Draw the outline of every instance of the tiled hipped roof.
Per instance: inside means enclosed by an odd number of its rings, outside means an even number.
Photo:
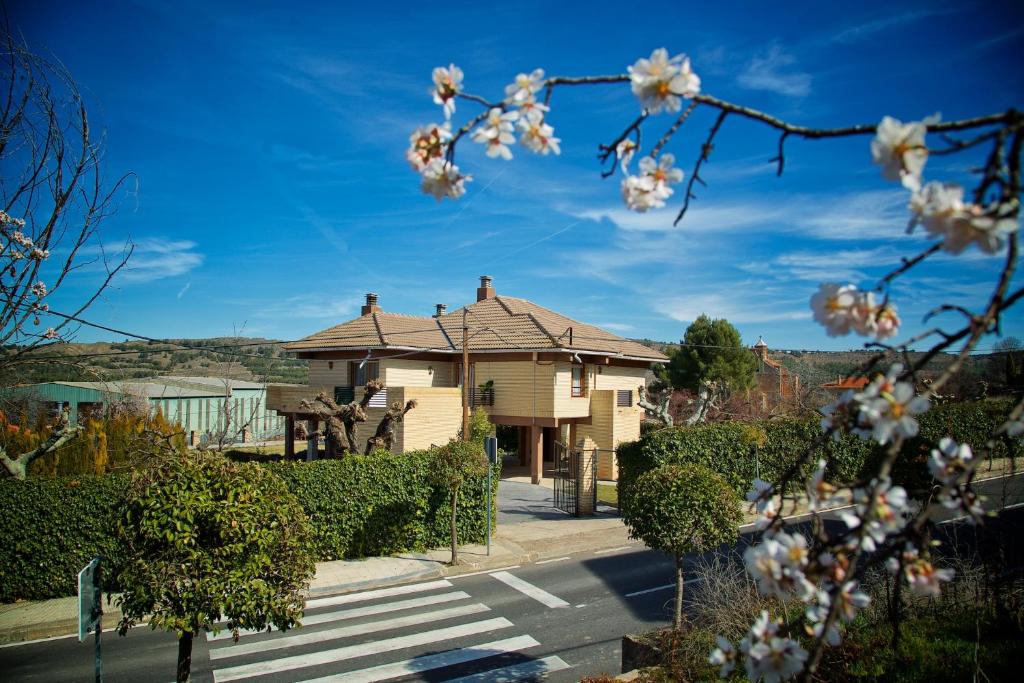
[[[595,326],[577,321],[523,299],[504,296],[494,296],[439,317],[409,316],[391,313],[374,312],[322,331],[298,341],[285,345],[285,349],[291,351],[375,349],[393,348],[448,352],[462,352],[463,309],[467,311],[470,351],[532,351],[561,350],[600,354],[660,362],[668,359],[663,354],[641,344],[620,337]]]

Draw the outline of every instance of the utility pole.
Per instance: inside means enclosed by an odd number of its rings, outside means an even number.
[[[463,412],[462,427],[463,441],[470,441],[469,426],[470,422],[469,399],[469,362],[468,339],[467,310],[463,307],[462,324],[462,401]]]

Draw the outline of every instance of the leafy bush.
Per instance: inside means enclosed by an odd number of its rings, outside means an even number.
[[[395,455],[386,452],[313,462],[279,462],[260,465],[280,477],[298,500],[309,519],[311,533],[308,544],[317,561],[385,555],[408,550],[446,546],[449,540],[450,505],[447,490],[431,483],[432,450]],[[107,559],[106,583],[115,587],[124,559],[124,546],[115,539],[116,523],[123,509],[130,479],[126,474],[100,476],[30,478],[26,481],[0,480],[0,509],[5,510],[0,525],[0,603],[21,599],[42,599],[75,594],[76,573],[97,553]],[[460,489],[458,501],[458,533],[463,542],[483,542],[486,534],[485,474],[470,478]],[[492,505],[496,505],[499,464],[492,479]]]
[[[41,599],[76,594],[76,574],[96,555],[104,557],[106,568],[104,574],[106,584],[115,581],[124,561],[124,546],[116,539],[115,530],[130,479],[126,474],[73,478],[30,478],[26,480],[0,479],[0,539],[0,603],[8,603],[18,599]]]
[[[260,630],[272,625],[283,631],[297,624],[305,602],[301,592],[315,572],[314,560],[307,543],[309,528],[301,506],[277,476],[255,464],[236,464],[221,457],[196,454],[135,474],[118,533],[129,555],[121,574],[122,593],[116,602],[124,614],[117,628],[123,636],[131,626],[148,617],[151,628],[177,632],[179,640],[178,682],[189,680],[193,636],[206,631],[232,630],[237,638],[239,629]]]
[[[749,423],[731,422],[665,429],[645,435],[639,441],[621,445],[617,451],[620,467],[620,497],[624,514],[630,505],[632,485],[643,473],[662,465],[692,463],[709,467],[722,476],[734,490],[741,494],[748,490],[755,477],[775,482],[795,458],[804,452],[821,432],[817,420],[782,419]],[[1004,421],[1011,408],[1009,401],[977,401],[939,405],[920,416],[920,434],[905,445],[904,452],[893,472],[893,479],[913,491],[929,485],[925,462],[931,449],[945,435],[978,448],[984,445],[994,429]],[[821,455],[829,460],[828,477],[834,481],[849,482],[859,479],[884,452],[876,444],[848,434],[824,444]],[[996,442],[995,457],[1004,457],[1011,454],[1008,440],[1002,439]],[[1021,442],[1015,442],[1013,455],[1021,454]]]
[[[683,556],[688,553],[704,553],[724,544],[735,542],[741,517],[740,498],[721,477],[708,467],[696,464],[681,465],[664,465],[644,473],[635,481],[633,489],[634,500],[627,510],[623,512],[623,518],[632,538],[640,538],[648,547],[675,556],[677,588],[674,613],[674,626],[678,629],[681,625],[684,583],[683,570]]]

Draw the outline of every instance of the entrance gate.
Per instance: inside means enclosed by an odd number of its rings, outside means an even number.
[[[554,506],[575,517],[594,514],[596,507],[596,453],[592,451],[584,451],[568,448],[560,442],[555,442],[553,451],[555,464],[554,479]]]

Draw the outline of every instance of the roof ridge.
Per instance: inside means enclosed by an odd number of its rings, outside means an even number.
[[[434,320],[439,330],[447,342],[450,347],[454,350],[456,349],[455,345],[451,338],[446,331],[440,321],[440,317],[435,317]]]
[[[373,312],[372,315],[373,322],[379,339],[382,346],[387,346],[388,344],[385,338],[379,322],[377,316],[379,312]]]

